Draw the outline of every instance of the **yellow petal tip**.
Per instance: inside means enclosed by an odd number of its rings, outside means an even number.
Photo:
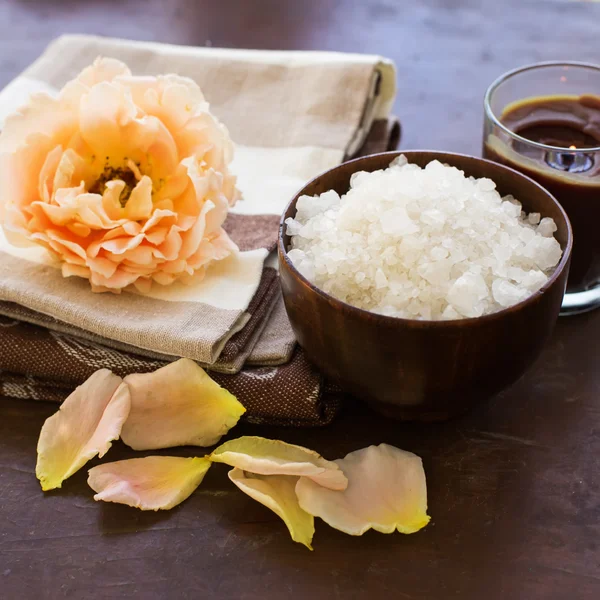
[[[123,424],[129,413],[130,405],[129,391],[122,379],[106,369],[101,369],[93,374],[66,399],[57,412],[46,420],[41,430],[37,448],[36,476],[40,481],[43,490],[47,491],[61,487],[62,482],[79,470],[83,465],[96,455],[103,456],[111,446],[112,440],[118,439]]]
[[[220,386],[194,361],[187,359],[180,359],[152,373],[128,375],[125,379],[131,390],[131,412],[122,432],[122,440],[135,450],[146,450],[188,445],[207,447],[217,443],[239,420],[246,409],[231,393]]]

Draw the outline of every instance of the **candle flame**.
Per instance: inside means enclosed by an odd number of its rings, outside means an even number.
[[[571,145],[570,147],[569,145],[569,149],[573,150],[577,150],[577,147],[575,145]]]

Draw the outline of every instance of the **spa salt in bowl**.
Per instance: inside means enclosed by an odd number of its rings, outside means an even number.
[[[492,180],[468,178],[457,169],[432,160],[423,170],[400,155],[387,169],[371,173],[358,171],[351,178],[349,191],[341,196],[332,190],[315,197],[300,196],[295,217],[286,219],[287,232],[292,238],[288,256],[296,268],[316,287],[353,306],[392,317],[440,320],[476,317],[509,307],[525,299],[544,285],[562,256],[562,249],[553,235],[557,228],[553,220],[538,213],[524,214],[519,202],[510,196],[502,198]]]
[[[512,383],[535,358],[552,330],[564,291],[564,272],[570,255],[571,233],[564,211],[544,189],[519,173],[481,159],[435,152],[407,152],[408,163],[379,173],[369,173],[387,168],[397,153],[371,156],[339,166],[309,183],[295,198],[284,215],[279,248],[284,297],[293,328],[308,357],[330,377],[383,412],[404,418],[442,419],[462,411]],[[439,164],[447,163],[482,181],[468,180],[460,171]],[[520,207],[507,193],[524,202],[525,219]]]

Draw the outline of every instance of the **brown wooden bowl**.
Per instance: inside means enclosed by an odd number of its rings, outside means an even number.
[[[278,246],[281,282],[286,309],[295,334],[307,357],[325,374],[350,394],[362,399],[388,417],[416,420],[442,420],[461,413],[492,396],[517,380],[535,360],[550,336],[558,316],[566,285],[572,246],[572,231],[567,215],[552,195],[531,179],[512,169],[484,159],[451,153],[428,151],[409,151],[377,154],[349,161],[322,174],[308,183],[291,201],[281,219]],[[398,154],[404,154],[409,162],[424,166],[435,159],[461,169],[469,176],[491,178],[501,195],[512,194],[521,201],[526,212],[538,212],[555,220],[558,229],[555,235],[563,249],[562,259],[545,286],[519,304],[486,316],[448,321],[423,321],[383,316],[350,306],[315,287],[296,270],[286,254],[290,242],[284,221],[296,214],[296,202],[300,196],[320,194],[331,189],[341,194],[347,192],[351,175],[358,171],[373,171],[387,167]]]

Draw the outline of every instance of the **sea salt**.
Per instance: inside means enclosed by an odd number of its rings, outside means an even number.
[[[423,169],[407,162],[402,155],[386,169],[371,173],[361,172],[352,175],[350,190],[341,197],[332,190],[315,197],[303,196],[297,201],[297,215],[285,221],[292,245],[287,255],[299,271],[316,286],[339,299],[357,307],[389,316],[430,320],[445,320],[479,316],[492,313],[520,302],[542,287],[560,260],[563,251],[554,236],[557,227],[553,220],[538,213],[524,214],[520,202],[511,196],[500,197],[493,180],[467,178],[461,170],[433,161]]]

